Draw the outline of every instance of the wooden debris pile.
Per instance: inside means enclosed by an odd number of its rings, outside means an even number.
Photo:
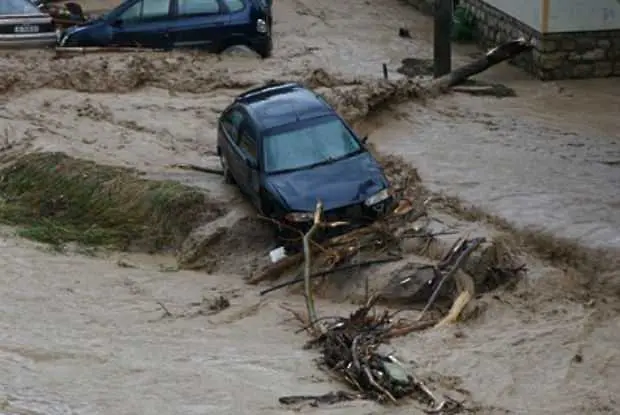
[[[385,345],[390,339],[433,326],[441,322],[434,318],[429,318],[425,312],[433,304],[442,285],[455,274],[465,260],[480,244],[481,240],[464,241],[456,246],[436,270],[438,279],[435,290],[429,299],[424,310],[416,321],[408,321],[396,318],[396,313],[385,312],[378,314],[375,306],[380,296],[371,294],[364,304],[348,317],[318,318],[315,309],[311,282],[312,252],[311,237],[318,229],[329,225],[321,222],[322,206],[319,201],[316,210],[313,226],[303,239],[304,250],[303,254],[304,266],[304,294],[306,302],[306,317],[294,310],[290,310],[304,325],[313,337],[308,343],[308,348],[319,349],[321,356],[321,366],[355,391],[354,393],[344,392],[331,393],[323,396],[291,396],[280,398],[282,404],[292,404],[307,401],[314,405],[356,399],[367,399],[385,403],[397,404],[402,399],[412,397],[430,407],[430,412],[443,413],[459,412],[461,404],[449,398],[439,398],[419,379],[407,371],[403,364],[392,354],[383,350]],[[450,313],[458,315],[459,309]],[[459,304],[467,303],[461,299]]]

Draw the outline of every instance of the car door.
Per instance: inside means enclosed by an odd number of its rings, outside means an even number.
[[[238,184],[242,189],[251,199],[254,204],[257,205],[258,195],[258,152],[256,139],[251,125],[248,119],[244,119],[239,127],[238,138],[236,148],[238,155],[235,160],[235,166],[231,165],[231,169],[236,169],[236,176],[239,177]]]
[[[237,145],[239,137],[239,128],[245,117],[244,111],[238,107],[232,107],[224,112],[220,118],[218,129],[218,147],[220,154],[225,160],[235,180],[238,180],[237,171],[233,171],[231,166],[234,162],[235,159],[240,157],[240,154],[237,150]]]
[[[211,52],[219,52],[219,47],[223,36],[223,32],[230,19],[229,15],[219,0],[176,0],[175,20],[171,28],[172,43],[174,47],[195,48],[199,48],[207,50]]]
[[[171,46],[169,34],[169,29],[171,21],[171,0],[137,0],[123,12],[119,16],[112,24],[112,44],[120,46],[154,48],[160,48],[167,49]]]

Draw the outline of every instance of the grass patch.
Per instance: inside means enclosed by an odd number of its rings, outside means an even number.
[[[199,222],[217,217],[223,213],[221,208],[209,201],[204,191],[171,181],[157,181],[144,179],[134,170],[97,164],[93,162],[74,158],[62,153],[34,153],[22,157],[10,166],[0,170],[0,222],[18,227],[18,233],[24,237],[49,244],[60,245],[70,242],[86,245],[103,245],[123,250],[134,248],[151,251],[177,247],[187,235]]]

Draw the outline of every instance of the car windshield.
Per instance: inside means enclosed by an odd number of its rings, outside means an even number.
[[[30,1],[26,0],[0,0],[0,15],[13,15],[36,14],[42,14],[37,7],[33,5]]]
[[[263,141],[264,166],[266,173],[274,173],[302,169],[344,158],[361,150],[361,146],[359,142],[339,118],[334,116],[329,116],[317,119],[308,124],[303,124],[298,128],[288,128],[284,131],[279,131],[266,135]]]

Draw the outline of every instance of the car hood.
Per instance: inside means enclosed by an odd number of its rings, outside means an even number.
[[[318,199],[322,201],[325,211],[361,202],[388,186],[387,181],[376,161],[367,151],[359,155],[341,160],[333,163],[304,170],[267,176],[266,181],[266,188],[279,197],[284,206],[293,211],[314,211]]]

